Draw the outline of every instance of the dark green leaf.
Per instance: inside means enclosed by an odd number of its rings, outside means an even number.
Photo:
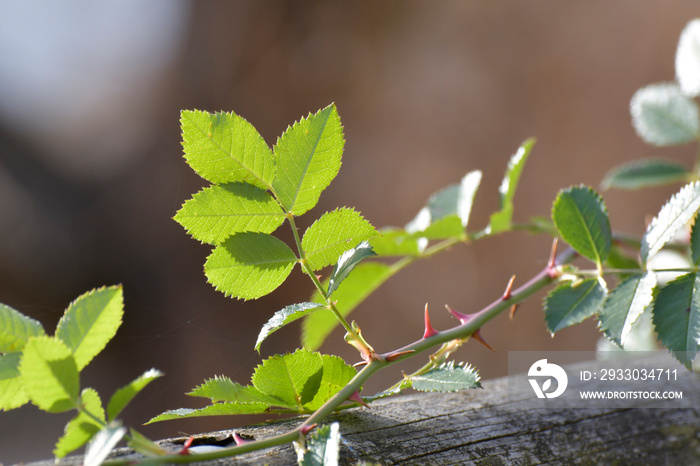
[[[216,247],[205,263],[205,273],[209,281],[218,290],[229,296],[234,296],[240,299],[256,299],[269,293],[281,285],[290,273],[297,259],[294,253],[285,243],[270,235],[262,233],[245,232],[236,234]]]
[[[84,445],[96,434],[101,430],[102,426],[93,417],[81,411],[77,416],[72,419],[66,426],[64,435],[58,441],[53,452],[56,458],[62,458]],[[88,388],[81,393],[81,404],[85,410],[102,421],[105,422],[105,414],[98,394],[94,389]]]
[[[697,266],[700,265],[700,222],[696,216],[691,232],[690,244],[691,246],[691,255],[693,264]]]
[[[272,195],[260,188],[246,183],[229,183],[224,185],[208,187],[196,194],[182,206],[173,219],[179,223],[196,239],[206,243],[218,244],[235,233],[246,231],[272,233],[285,221],[285,214],[275,200]]]
[[[589,279],[578,283],[574,286],[568,283],[559,286],[548,295],[544,302],[546,323],[549,331],[553,334],[562,329],[581,322],[597,313],[601,309],[606,297],[607,291],[602,279]]]
[[[500,210],[491,215],[489,226],[489,232],[494,234],[503,231],[509,230],[511,227],[514,205],[513,201],[515,194],[524,166],[535,143],[535,139],[527,139],[519,148],[509,161],[505,175],[499,188],[500,200]]]
[[[614,342],[621,347],[625,344],[627,337],[638,318],[652,301],[653,297],[653,291],[656,285],[656,279],[653,272],[646,272],[642,275],[635,275],[628,278],[618,285],[608,296],[598,318],[601,330]]]
[[[554,202],[552,212],[552,219],[561,237],[580,254],[595,262],[600,267],[609,254],[612,240],[612,234],[606,208],[602,199],[596,192],[585,186],[569,188],[560,192]]]
[[[328,426],[320,426],[317,430],[307,437],[305,450],[302,445],[295,443],[299,460],[298,466],[337,466],[339,459],[340,439],[339,424],[336,422]]]
[[[687,143],[696,139],[700,130],[700,118],[697,104],[690,98],[684,95],[676,83],[661,83],[647,86],[637,91],[632,98],[630,104],[633,125],[638,135],[648,143],[660,146],[674,145]]]
[[[336,107],[333,104],[314,114],[302,119],[290,127],[278,140],[273,150],[277,166],[277,176],[273,184],[277,198],[287,211],[297,216],[306,212],[316,205],[321,193],[335,177],[340,169],[344,143],[343,131]]]
[[[649,225],[643,237],[640,250],[642,261],[644,264],[666,244],[674,237],[676,233],[688,223],[693,217],[700,207],[700,182],[695,182],[685,186],[668,201],[661,209],[658,214]]]
[[[183,145],[187,162],[199,175],[213,183],[244,182],[269,190],[276,173],[274,156],[261,136],[251,124],[241,117],[232,113],[221,113],[212,114],[202,111],[181,111],[181,122]]]
[[[474,368],[467,364],[461,363],[455,366],[454,361],[449,361],[438,366],[419,376],[412,377],[412,387],[416,390],[430,392],[452,392],[481,387],[479,374]]]
[[[628,163],[610,170],[606,175],[602,183],[602,188],[606,190],[610,188],[633,190],[650,187],[672,184],[680,182],[687,182],[692,174],[682,165],[671,161],[656,159],[646,159]]]
[[[700,348],[700,277],[695,273],[690,273],[678,277],[660,290],[654,302],[652,320],[660,342],[671,351],[674,356],[689,369],[695,356]]]
[[[164,375],[164,374],[156,369],[150,369],[136,379],[125,386],[117,390],[110,399],[107,408],[107,418],[109,421],[113,421],[136,395],[154,380]]]
[[[19,369],[19,365],[21,352],[14,352],[0,355],[0,410],[6,411],[17,408],[29,402],[29,397],[25,390]]]
[[[343,253],[339,258],[329,279],[328,290],[328,296],[330,297],[340,284],[361,261],[368,257],[375,256],[376,254],[373,249],[367,241],[364,241],[355,247]]]
[[[4,304],[0,303],[0,353],[9,353],[19,351],[22,349],[30,337],[45,334],[44,330],[40,322],[27,316]]]
[[[255,346],[256,351],[260,352],[260,347],[263,341],[271,334],[290,323],[295,321],[325,306],[321,304],[308,302],[294,304],[289,306],[281,310],[276,312],[270,320],[263,325],[257,339]]]

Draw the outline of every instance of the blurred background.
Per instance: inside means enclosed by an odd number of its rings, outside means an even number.
[[[252,349],[261,325],[282,306],[308,299],[312,287],[298,272],[273,295],[248,303],[225,298],[206,283],[202,265],[211,248],[194,241],[171,218],[184,201],[206,184],[184,162],[180,145],[179,110],[233,111],[248,119],[271,145],[290,123],[335,101],[339,109],[346,139],[343,167],[305,223],[338,206],[354,207],[376,226],[405,225],[434,192],[478,168],[484,173],[470,225],[480,230],[498,205],[498,188],[508,159],[524,139],[533,136],[538,140],[523,175],[516,199],[516,221],[548,214],[557,190],[579,182],[597,187],[608,168],[644,156],[669,156],[693,165],[694,148],[654,149],[637,138],[630,124],[629,99],[642,85],[674,79],[674,49],[683,26],[700,11],[691,0],[619,0],[615,2],[503,1],[472,0],[355,2],[291,1],[72,1],[6,0],[0,14],[0,301],[41,321],[50,334],[67,304],[85,291],[102,285],[123,284],[126,304],[124,324],[106,350],[82,373],[82,385],[95,387],[103,398],[153,366],[167,373],[140,394],[121,417],[134,428],[166,409],[203,406],[200,400],[183,395],[204,380],[220,373],[246,385],[260,358],[297,348],[299,327],[295,324],[269,338],[260,356]],[[440,329],[456,324],[443,309],[444,304],[469,313],[499,297],[512,273],[520,285],[545,265],[552,239],[515,232],[463,247],[403,270],[352,315],[378,351],[387,351],[421,337],[423,305],[430,302],[434,326]],[[552,338],[546,331],[541,308],[542,294],[522,305],[513,323],[504,314],[481,331],[496,353],[470,341],[456,357],[476,365],[485,380],[506,375],[508,350],[594,350],[598,335],[593,321],[563,331]],[[0,415],[0,464],[48,458],[70,415],[49,415],[27,406]],[[638,234],[673,190],[656,189],[638,193],[604,192],[615,230]],[[147,437],[158,438],[229,428],[265,419],[249,417],[175,421],[139,428]],[[356,363],[357,355],[337,331],[323,349]],[[365,389],[370,394],[396,381],[407,364],[381,376]]]

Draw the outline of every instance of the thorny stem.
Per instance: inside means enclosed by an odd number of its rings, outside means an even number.
[[[570,261],[576,256],[572,248],[562,253],[543,270],[522,286],[510,292],[508,297],[502,297],[473,315],[467,322],[429,337],[423,338],[396,350],[389,352],[369,361],[355,376],[350,382],[296,428],[286,433],[272,437],[243,444],[233,447],[210,452],[187,455],[172,455],[152,457],[136,460],[111,460],[103,463],[109,465],[122,465],[140,463],[160,464],[165,463],[183,463],[207,461],[233,456],[285,444],[302,438],[331,413],[339,409],[375,373],[398,362],[453,340],[467,338],[476,332],[486,323],[502,312],[527,299],[540,290],[558,279],[561,273],[560,266]]]

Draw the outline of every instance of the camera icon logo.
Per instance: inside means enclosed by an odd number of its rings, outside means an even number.
[[[528,372],[529,381],[534,391],[538,398],[555,398],[563,394],[566,389],[568,382],[568,378],[566,373],[563,368],[556,364],[548,363],[546,359],[542,359],[535,362],[530,368]],[[557,381],[556,389],[552,390],[552,379]],[[539,379],[542,379],[542,384],[539,383]]]

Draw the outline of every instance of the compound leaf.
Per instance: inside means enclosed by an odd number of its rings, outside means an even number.
[[[29,397],[24,387],[19,368],[19,364],[22,352],[14,352],[0,355],[0,409],[4,411],[14,409],[23,405],[29,402]]]
[[[119,389],[113,394],[108,403],[107,410],[107,418],[109,421],[113,421],[136,395],[154,380],[164,375],[163,373],[156,369],[152,368],[125,386]]]
[[[187,162],[198,174],[212,183],[245,182],[263,189],[269,189],[276,173],[274,156],[260,134],[250,123],[236,114],[219,112],[214,114],[197,110],[191,111],[181,111],[181,125],[184,151]]]
[[[31,337],[41,335],[45,333],[43,327],[40,322],[27,316],[4,304],[0,303],[0,353],[10,353],[20,351]]]
[[[20,361],[19,370],[26,390],[32,402],[42,410],[55,413],[67,411],[76,407],[79,399],[79,371],[74,357],[70,348],[59,339],[41,335],[31,338],[24,348],[22,357]]]
[[[301,215],[316,205],[321,193],[336,176],[340,168],[344,142],[343,132],[336,106],[332,104],[324,109],[297,122],[285,131],[273,149],[278,170],[273,185],[277,198],[287,211],[296,215]]]
[[[654,302],[652,320],[660,342],[671,351],[675,358],[689,369],[695,356],[700,348],[700,278],[697,273],[690,273],[678,277],[660,290]]]
[[[505,175],[499,188],[500,200],[500,209],[491,215],[490,219],[489,228],[490,233],[496,233],[510,229],[511,225],[514,207],[513,201],[515,194],[524,166],[535,143],[535,139],[527,139],[519,148],[509,161]]]
[[[82,370],[106,345],[114,336],[122,321],[123,311],[123,292],[121,286],[113,286],[96,289],[82,295],[70,304],[57,325],[56,336],[70,348],[74,355],[78,370]]]
[[[271,194],[255,186],[245,183],[230,183],[208,187],[194,195],[192,199],[188,200],[173,218],[179,223],[196,239],[206,243],[218,244],[235,233],[246,231],[272,233],[285,221],[285,215],[281,208]]]
[[[291,354],[273,356],[267,359],[257,367],[251,379],[254,387],[261,392],[278,400],[278,405],[301,411],[303,406],[314,398],[319,385],[322,374],[323,360],[320,354],[311,352],[304,349],[300,349]]]
[[[234,235],[215,248],[208,258],[205,264],[205,273],[209,281],[218,290],[223,292],[228,296],[234,296],[240,299],[255,299],[270,293],[280,285],[290,273],[297,259],[293,251],[282,241],[268,234],[251,232],[242,232]]]
[[[297,320],[305,316],[314,311],[324,307],[321,303],[305,302],[290,305],[275,313],[262,327],[257,339],[255,346],[256,351],[260,352],[260,347],[263,341],[270,335],[288,324]]]
[[[559,286],[546,297],[544,305],[545,309],[545,318],[549,332],[553,334],[562,329],[581,322],[597,313],[602,306],[606,297],[607,290],[601,278],[584,280],[574,286],[568,283]]]
[[[652,256],[658,252],[664,245],[674,237],[676,233],[690,221],[700,207],[700,182],[695,182],[685,186],[668,201],[660,210],[658,214],[649,225],[643,237],[640,251],[643,264]]]
[[[675,145],[687,143],[696,139],[700,130],[700,117],[697,104],[690,98],[684,95],[676,83],[661,83],[647,86],[637,91],[631,99],[630,108],[633,126],[640,137],[648,143],[659,146]]]
[[[330,297],[332,294],[355,267],[357,265],[363,260],[368,257],[375,256],[376,254],[373,249],[367,241],[363,241],[358,245],[356,247],[346,251],[340,256],[328,281],[328,296]]]
[[[552,212],[552,219],[559,233],[566,242],[580,254],[595,262],[600,267],[607,257],[610,251],[612,240],[612,235],[607,210],[601,197],[589,187],[579,186],[560,191],[554,202]]]
[[[653,272],[645,272],[644,274],[631,276],[622,282],[610,293],[605,302],[598,318],[601,330],[614,342],[622,348],[633,325],[651,302],[653,298],[653,291],[656,285],[656,278]]]
[[[77,416],[70,420],[66,426],[64,434],[58,441],[53,452],[56,458],[62,458],[85,444],[96,434],[101,430],[102,426],[97,423],[94,418],[83,412],[79,412]],[[98,394],[93,388],[87,388],[82,391],[80,401],[83,408],[99,419],[105,422],[105,414]]]
[[[411,378],[413,389],[426,392],[453,392],[466,389],[481,388],[480,377],[477,371],[470,364],[461,363],[455,366],[454,361],[449,361],[422,374]]]
[[[307,259],[313,270],[318,270],[337,261],[341,254],[354,247],[359,243],[377,234],[373,226],[357,212],[348,208],[342,208],[324,214],[307,229],[302,240],[302,247],[306,253]]]
[[[694,19],[689,22],[681,33],[676,53],[675,61],[676,77],[682,91],[686,95],[693,97],[700,95],[700,20]]]
[[[634,190],[643,188],[666,185],[675,183],[688,181],[692,174],[683,165],[670,161],[659,159],[646,159],[628,163],[615,168],[609,171],[606,175],[601,185],[603,189],[615,188],[620,189]]]

